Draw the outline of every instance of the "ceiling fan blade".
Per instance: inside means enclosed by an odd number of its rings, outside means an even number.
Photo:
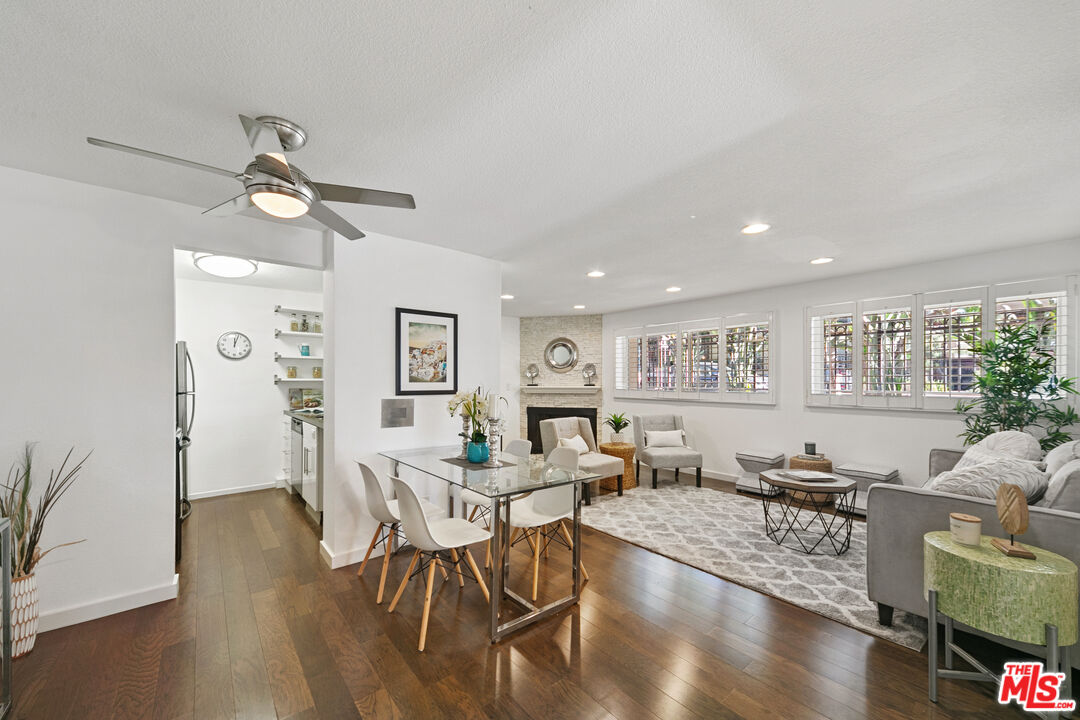
[[[218,205],[204,211],[202,215],[223,216],[229,216],[243,211],[252,206],[249,196],[245,192]]]
[[[155,152],[87,136],[88,143],[100,147],[122,151],[171,163],[220,175],[234,179],[241,179],[243,174]]]
[[[295,184],[295,180],[285,156],[279,136],[272,127],[242,114],[238,116],[244,128],[246,136],[253,151],[260,170],[276,176]]]
[[[342,217],[320,202],[313,202],[309,208],[308,215],[328,228],[350,240],[355,240],[365,237],[365,234],[353,226]]]
[[[408,209],[415,209],[416,205],[413,196],[407,194],[316,182],[308,182],[315,187],[324,201],[328,201],[375,205]]]

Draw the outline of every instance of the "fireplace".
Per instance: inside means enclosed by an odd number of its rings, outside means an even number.
[[[532,452],[537,453],[542,453],[543,449],[539,423],[544,420],[567,417],[584,417],[589,419],[594,437],[599,443],[597,408],[573,407],[530,406],[526,408],[527,426],[527,438],[532,444]]]

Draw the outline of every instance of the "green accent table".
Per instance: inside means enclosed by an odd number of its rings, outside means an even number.
[[[1066,678],[1071,678],[1069,648],[1078,641],[1078,567],[1068,559],[1044,549],[1027,546],[1036,556],[1036,560],[1008,557],[990,545],[991,537],[983,535],[979,546],[969,546],[954,542],[949,531],[936,531],[924,535],[924,591],[929,607],[929,694],[932,701],[937,701],[937,679],[941,677],[998,682],[998,678],[953,642],[953,622],[957,621],[986,633],[1020,642],[1047,646],[1047,672],[1066,672]],[[945,671],[937,668],[938,612],[945,617]],[[953,671],[954,652],[976,668],[977,672]],[[1062,698],[1071,697],[1071,683],[1063,687]]]

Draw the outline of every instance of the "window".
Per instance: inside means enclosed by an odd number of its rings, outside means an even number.
[[[645,356],[645,363],[646,389],[664,392],[674,392],[677,388],[677,374],[678,336],[676,332],[666,332],[658,334],[651,334],[646,337]]]
[[[924,307],[924,394],[949,397],[970,395],[974,382],[977,364],[973,346],[982,336],[982,303],[979,299],[941,304],[929,304]]]
[[[719,390],[719,331],[718,327],[687,330],[682,332],[682,390],[692,392],[715,392]]]
[[[1008,326],[1033,326],[1039,329],[1041,334],[1040,346],[1054,355],[1056,368],[1059,375],[1068,375],[1066,331],[1067,325],[1066,296],[1064,292],[1007,297],[997,297],[995,317],[995,327]]]
[[[642,365],[642,338],[638,336],[628,338],[627,385],[627,389],[632,390],[639,390],[643,388]]]
[[[614,373],[615,391],[626,393],[640,391],[642,387],[642,340],[640,327],[626,330],[621,330],[616,333],[614,351]]]
[[[862,347],[863,351],[862,378],[862,393],[867,396],[887,397],[891,396],[910,397],[912,392],[912,314],[910,308],[892,310],[862,311]]]
[[[628,390],[628,370],[627,366],[628,340],[627,336],[616,336],[614,351],[614,364],[615,390]]]
[[[728,392],[751,393],[764,393],[769,391],[769,322],[762,322],[740,325],[730,325],[725,328],[726,386]]]
[[[855,303],[846,303],[808,310],[808,328],[809,332],[808,353],[810,374],[808,400],[811,404],[852,404],[854,397]]]

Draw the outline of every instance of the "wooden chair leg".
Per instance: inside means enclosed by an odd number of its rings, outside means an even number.
[[[657,489],[657,469],[652,467],[652,489]]]
[[[535,604],[537,598],[538,586],[538,572],[540,556],[540,536],[539,529],[535,529],[536,537],[533,546],[533,570],[532,593],[532,600]]]
[[[491,550],[491,538],[489,538],[486,543],[486,552],[485,557],[484,568],[487,569],[491,564],[492,555]]]
[[[677,484],[679,481],[679,469],[677,466],[674,470],[674,479]]]
[[[451,557],[454,563],[455,570],[458,576],[459,582],[459,587],[463,588],[465,584],[463,575],[460,568],[460,559],[458,555],[457,550],[452,548],[450,551]]]
[[[698,467],[696,470],[696,487],[701,488],[702,471],[702,467]]]
[[[376,529],[357,574],[358,577],[362,576],[372,552],[380,537],[384,527],[381,522]]]
[[[464,548],[464,552],[465,558],[477,581],[486,600],[490,604],[491,599],[489,591],[486,583],[478,568],[468,548]]]
[[[591,505],[591,484],[588,482],[582,484],[582,487],[585,505]]]
[[[635,471],[636,469],[635,477],[640,477],[641,472],[640,469],[640,462],[639,460],[635,460]]]
[[[473,522],[476,515],[480,508],[480,506],[474,506],[468,518],[468,522]]]
[[[434,557],[428,570],[424,604],[418,649],[421,653],[425,647],[432,593],[434,582],[434,575],[436,563],[441,569],[442,565]]]
[[[584,580],[587,582],[589,580],[589,576],[587,572],[583,563],[579,561],[579,568]]]
[[[623,495],[624,485],[623,475],[619,474],[617,477],[617,495],[621,497]]]
[[[391,553],[390,550],[390,539],[395,527],[391,526],[388,531],[387,541],[385,546],[379,585],[377,595],[377,604],[381,604],[383,598],[386,580]]]
[[[420,556],[420,550],[416,550],[413,555],[407,570],[403,577],[398,589],[389,607],[388,612],[393,613],[411,575]]]
[[[560,521],[559,527],[561,530],[565,539],[571,550],[573,549],[573,542],[571,534],[565,525],[565,521]],[[579,567],[584,580],[588,581],[589,577],[584,565],[583,562],[579,562]]]
[[[530,547],[530,550],[535,553],[536,551],[536,545],[532,535],[527,528],[521,532],[523,532],[523,536],[526,540]]]
[[[510,538],[509,544],[511,547],[514,543],[518,534],[521,532],[521,528],[513,528]],[[509,551],[509,547],[507,550]]]
[[[443,581],[449,580],[449,575],[444,565],[438,559],[436,555],[434,562],[438,567],[441,573]]]
[[[550,530],[548,525],[543,528],[538,530],[536,540],[539,544],[543,539],[543,555],[546,561],[549,557],[549,543],[546,535]]]

